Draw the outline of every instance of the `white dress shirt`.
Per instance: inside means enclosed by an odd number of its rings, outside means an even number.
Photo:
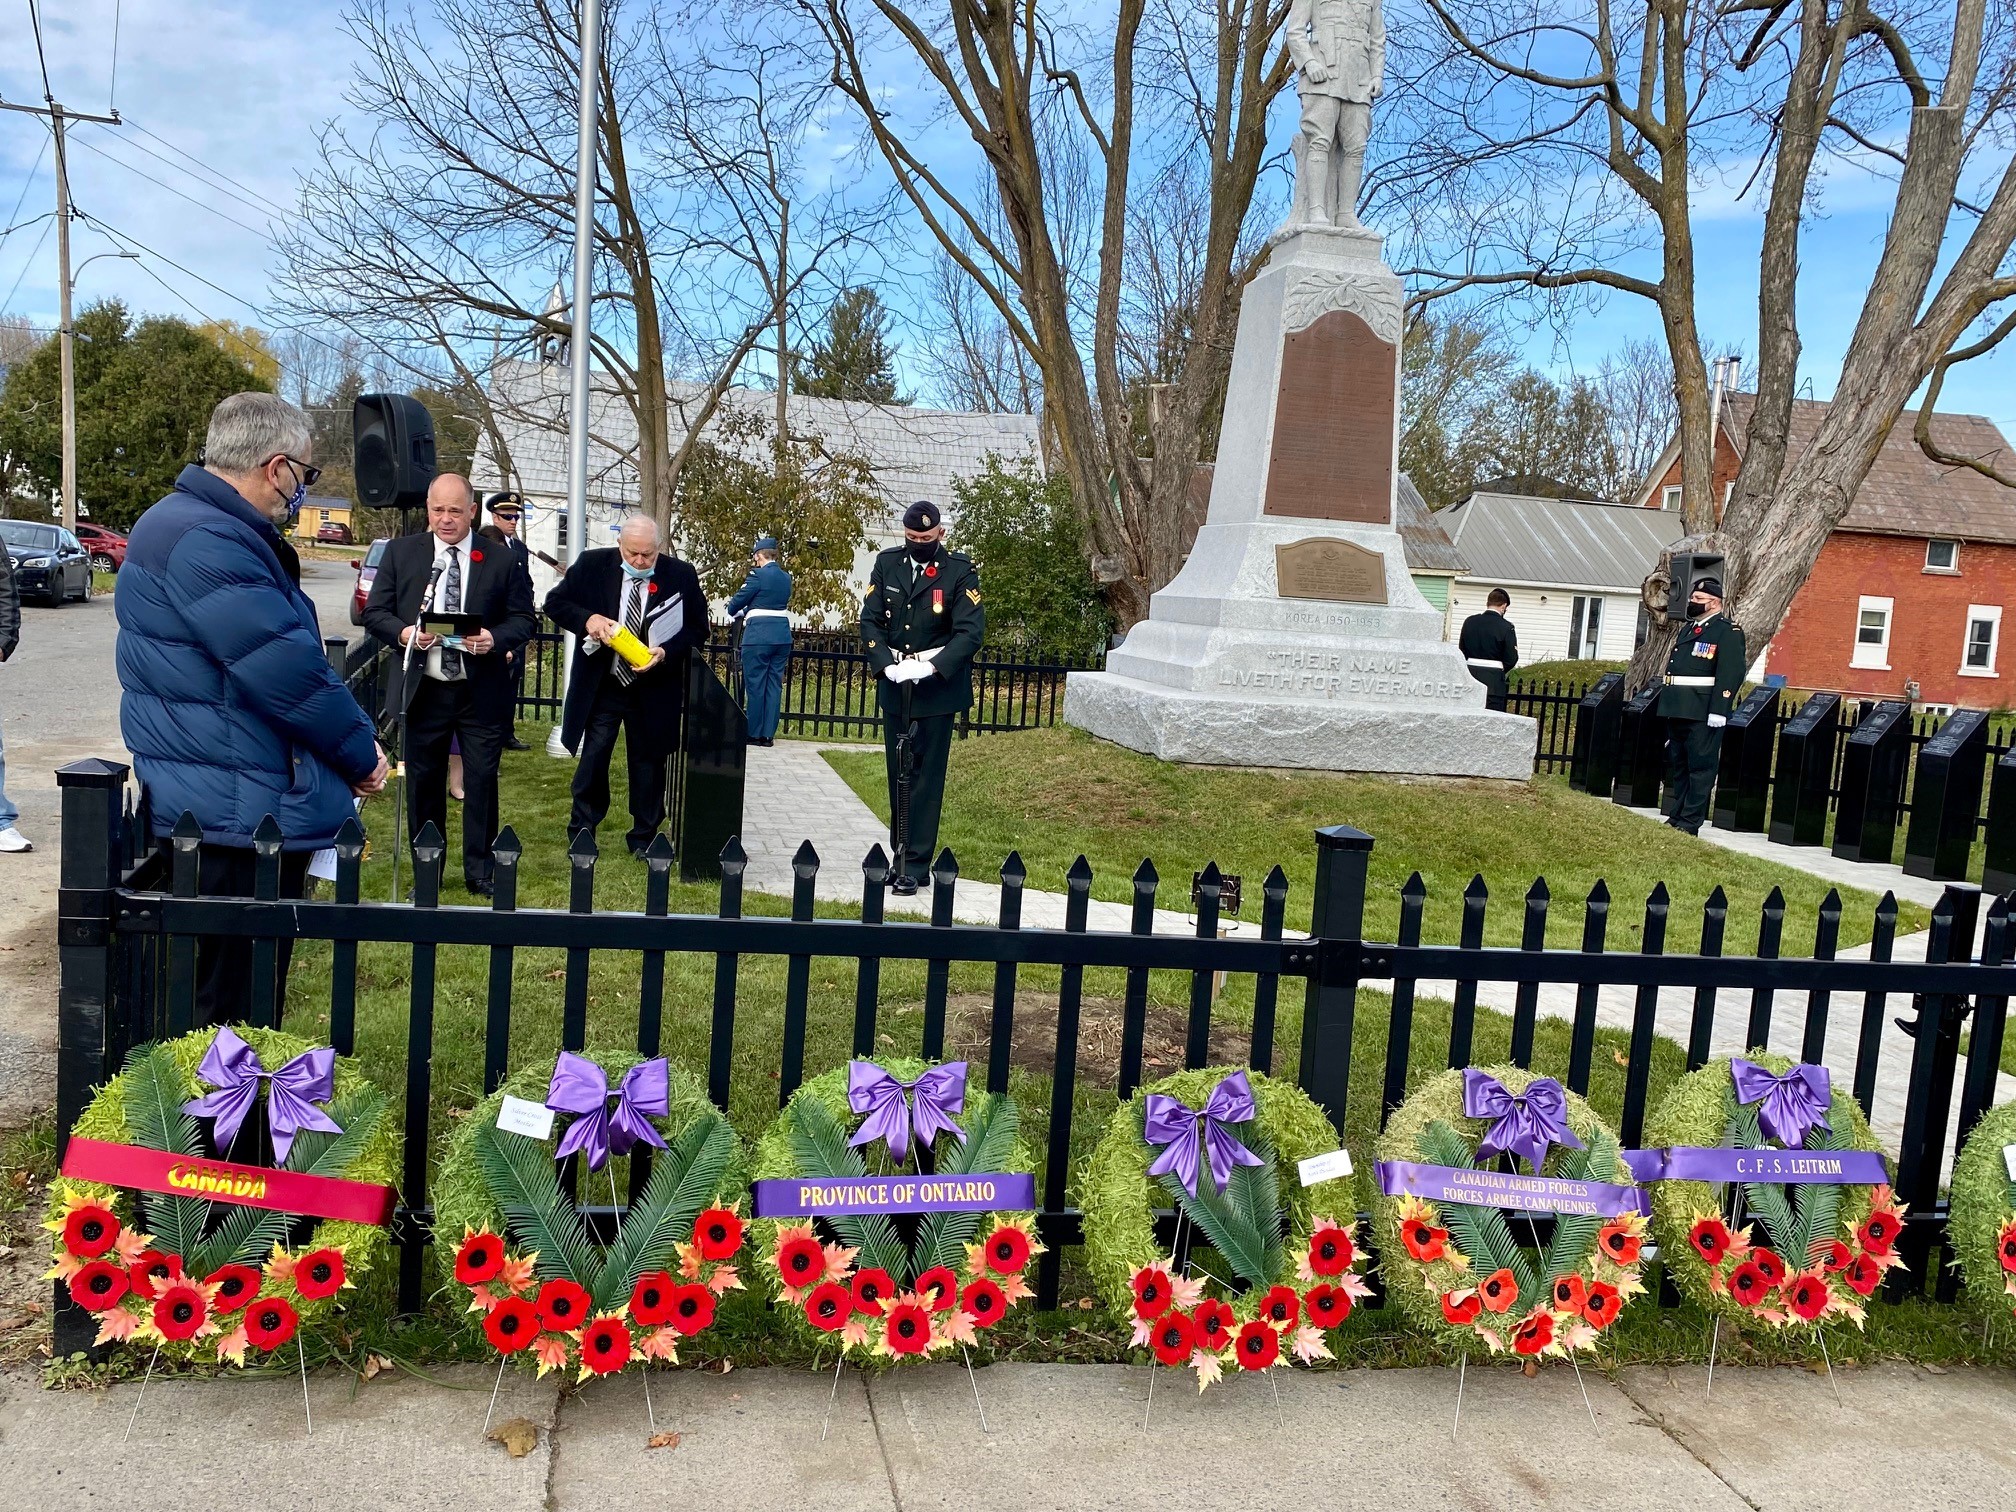
[[[478,539],[472,534],[450,546],[434,535],[434,566],[441,570],[435,580],[432,595],[424,606],[429,613],[460,613],[471,598],[474,564],[471,559],[471,549]],[[448,681],[443,665],[443,647],[438,643],[427,651],[424,675],[438,681]],[[460,600],[451,605],[448,600],[448,570],[451,550],[458,557],[460,572]]]

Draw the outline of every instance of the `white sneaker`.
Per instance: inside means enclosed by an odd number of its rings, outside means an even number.
[[[14,854],[31,852],[35,847],[17,828],[11,827],[0,829],[0,854]]]

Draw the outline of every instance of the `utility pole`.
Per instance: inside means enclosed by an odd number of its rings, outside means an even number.
[[[49,118],[54,138],[54,158],[57,199],[59,278],[59,338],[62,429],[61,512],[63,528],[74,532],[77,524],[75,388],[70,241],[71,208],[68,189],[65,132],[66,119],[114,126],[123,124],[116,111],[104,116],[67,111],[51,97],[45,96],[46,108],[37,108],[0,101],[0,108]]]

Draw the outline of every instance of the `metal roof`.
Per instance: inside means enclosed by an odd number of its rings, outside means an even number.
[[[1470,570],[1466,559],[1428,507],[1409,476],[1403,473],[1399,477],[1395,495],[1394,523],[1402,539],[1404,554],[1410,571],[1459,574]]]
[[[1678,514],[1609,503],[1477,492],[1434,515],[1466,562],[1471,576],[1486,583],[1526,584],[1621,593],[1636,592],[1666,546],[1684,534]]]
[[[830,451],[860,455],[870,464],[891,505],[883,531],[893,530],[901,509],[920,497],[951,506],[953,482],[979,473],[989,452],[1011,462],[1026,455],[1040,461],[1036,416],[959,412],[792,395],[788,400],[789,424],[795,434],[819,437]],[[492,401],[523,492],[550,497],[564,496],[567,489],[566,421],[569,375],[565,366],[506,360],[490,372]],[[625,507],[637,503],[634,470],[623,454],[636,443],[635,421],[623,397],[605,388],[591,390],[590,501]],[[775,392],[733,388],[723,396],[722,409],[774,414]],[[486,438],[472,468],[478,488],[502,487]],[[674,383],[668,395],[677,426],[682,411],[705,397],[702,385]]]

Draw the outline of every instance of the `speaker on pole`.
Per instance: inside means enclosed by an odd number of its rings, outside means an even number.
[[[361,394],[353,404],[353,467],[358,503],[364,507],[413,509],[424,506],[427,490],[437,474],[434,427],[430,413],[419,401],[406,394]]]

